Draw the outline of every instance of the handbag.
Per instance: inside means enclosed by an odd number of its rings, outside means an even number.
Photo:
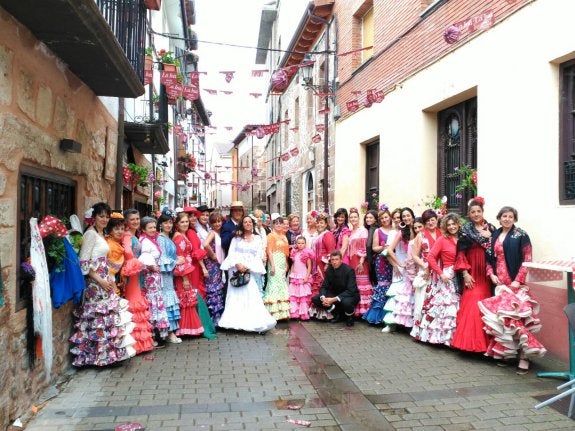
[[[230,282],[231,286],[236,287],[240,287],[248,284],[250,280],[250,272],[248,271],[244,272],[234,271],[231,278],[230,277]]]

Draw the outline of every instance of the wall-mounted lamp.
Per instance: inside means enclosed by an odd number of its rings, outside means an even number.
[[[335,92],[336,86],[336,82],[331,82],[321,85],[313,85],[313,75],[314,65],[311,54],[307,53],[304,57],[303,63],[307,65],[299,66],[300,77],[302,81],[302,85],[306,90],[311,91],[315,94],[329,95],[333,96]],[[324,79],[327,79],[327,76],[324,76]]]
[[[60,150],[67,152],[74,153],[81,153],[82,149],[82,144],[78,142],[71,139],[61,139],[59,143],[59,146]]]
[[[309,64],[304,66],[300,67],[301,76],[302,80],[302,84],[306,89],[311,88],[313,80],[312,74],[314,66],[313,64]],[[308,63],[311,61],[311,57],[309,53],[304,56],[303,63]]]

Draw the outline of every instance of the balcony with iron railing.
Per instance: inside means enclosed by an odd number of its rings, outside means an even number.
[[[64,62],[72,72],[99,96],[136,97],[144,93],[142,82],[142,67],[146,28],[145,11],[142,0],[54,0],[0,0],[0,6],[22,24]]]
[[[143,83],[144,57],[146,32],[147,28],[146,17],[146,10],[143,0],[95,0],[104,18],[110,27],[125,54],[139,78]]]

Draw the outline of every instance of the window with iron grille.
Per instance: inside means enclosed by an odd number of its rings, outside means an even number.
[[[307,213],[313,210],[315,205],[314,204],[315,199],[314,182],[313,177],[311,172],[308,172],[306,178],[306,213]]]
[[[68,218],[76,212],[76,186],[75,182],[65,177],[55,175],[31,168],[22,167],[20,172],[18,204],[18,212],[19,216],[18,225],[19,262],[25,261],[30,254],[30,218],[35,217],[39,223],[45,215],[52,215],[59,218]],[[25,305],[27,292],[22,292],[17,282],[16,303],[17,310]]]
[[[559,174],[560,172],[559,184],[560,204],[575,204],[575,59],[565,63],[560,66],[560,147]]]
[[[466,165],[474,169],[477,169],[477,98],[472,98],[438,113],[438,196],[447,196],[447,204],[448,210],[462,214],[466,214],[466,203],[472,197],[468,191],[457,193],[456,188],[462,180],[461,175],[458,171],[459,167]]]

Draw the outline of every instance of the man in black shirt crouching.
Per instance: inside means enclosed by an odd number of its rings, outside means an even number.
[[[347,326],[353,326],[354,322],[354,308],[359,303],[360,297],[356,282],[355,272],[350,266],[342,262],[342,256],[340,250],[334,250],[330,255],[330,265],[326,267],[325,276],[319,294],[312,297],[312,303],[318,307],[326,309],[334,314],[334,318],[330,321],[333,323],[340,322],[345,320]]]

